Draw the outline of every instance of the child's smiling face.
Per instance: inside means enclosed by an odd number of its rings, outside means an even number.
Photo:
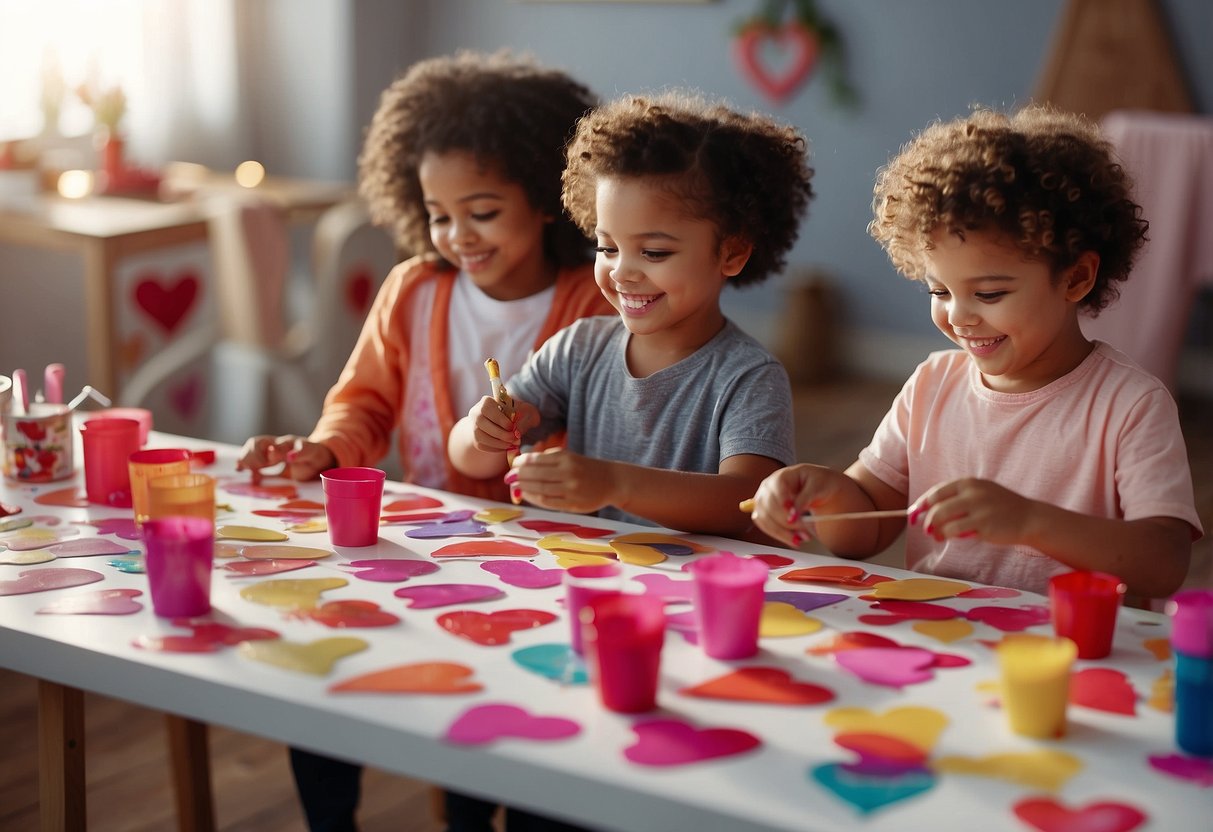
[[[725,280],[741,272],[751,247],[733,242],[720,243],[714,222],[688,215],[681,201],[653,180],[630,178],[605,178],[598,181],[596,190],[597,252],[594,276],[605,297],[619,312],[630,333],[648,339],[669,353],[686,357],[712,338],[722,328],[724,321],[718,298]]]
[[[1027,257],[1005,234],[989,231],[969,231],[963,239],[940,230],[931,235],[932,246],[923,252],[933,323],[951,340],[966,351],[991,389],[1003,392],[1025,392],[1042,387],[1074,369],[1090,352],[1090,344],[1082,335],[1077,316],[1077,303],[1090,287],[1099,259],[1092,254],[1084,255],[1076,265],[1055,276],[1048,261]]]
[[[522,185],[506,179],[493,167],[479,163],[472,154],[460,150],[440,154],[426,152],[417,170],[429,217],[430,239],[442,257],[468,274],[477,287],[496,300],[512,300],[530,296],[551,285],[557,270],[546,260],[543,243],[545,230],[552,218],[532,206]]]

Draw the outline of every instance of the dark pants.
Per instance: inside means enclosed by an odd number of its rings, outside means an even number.
[[[447,819],[447,832],[493,832],[492,819],[498,807],[498,803],[447,790],[445,794],[445,807]],[[505,832],[586,832],[582,828],[517,809],[505,807]]]

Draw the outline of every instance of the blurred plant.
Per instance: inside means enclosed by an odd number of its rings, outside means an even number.
[[[77,95],[85,105],[92,110],[96,124],[105,128],[112,134],[117,133],[117,127],[125,112],[126,106],[126,96],[120,86],[114,86],[107,88],[102,88],[95,84],[82,84],[75,89]]]

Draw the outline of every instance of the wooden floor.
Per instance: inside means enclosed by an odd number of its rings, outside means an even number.
[[[95,832],[160,832],[175,828],[168,767],[166,734],[162,714],[92,694],[86,696],[86,744],[89,829]],[[296,832],[305,828],[295,796],[285,749],[278,743],[220,728],[211,728],[211,763],[218,827],[228,832]],[[821,385],[796,391],[798,458],[841,467],[848,465],[867,442],[900,385],[878,382]],[[0,669],[0,830],[19,832],[38,829],[36,681]],[[360,815],[362,832],[439,832],[442,828],[431,816],[427,785],[368,769]],[[1189,585],[1213,586],[1213,428],[1213,401],[1182,401],[1181,405],[1202,521],[1211,534],[1196,546]],[[880,557],[890,563],[895,554]]]

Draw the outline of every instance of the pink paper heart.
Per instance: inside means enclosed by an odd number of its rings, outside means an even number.
[[[0,581],[0,596],[31,593],[90,584],[104,579],[103,575],[92,570],[76,568],[40,568],[20,572],[18,580]]]
[[[666,602],[684,601],[688,602],[692,600],[693,581],[687,580],[677,581],[666,575],[649,573],[633,577],[633,580],[644,586],[644,593],[659,596]]]
[[[232,573],[236,576],[249,577],[277,574],[296,570],[316,565],[316,561],[308,560],[295,560],[265,559],[266,560],[241,561],[225,564],[219,568]]]
[[[1042,832],[1127,832],[1138,827],[1147,820],[1147,815],[1134,807],[1123,803],[1109,802],[1091,803],[1073,810],[1052,798],[1029,798],[1016,803],[1013,808],[1015,815],[1026,823]]]
[[[413,609],[425,609],[470,602],[495,599],[505,595],[501,590],[493,586],[474,584],[438,584],[397,589],[393,594],[410,602],[409,606]]]
[[[981,622],[1005,632],[1018,632],[1032,626],[1048,624],[1050,620],[1050,611],[1046,605],[1026,605],[1018,608],[990,606],[974,607],[966,612],[965,616],[968,620]]]
[[[71,540],[51,546],[48,551],[57,557],[61,558],[138,553],[138,550],[132,550],[130,546],[118,544],[103,538],[91,537]]]
[[[542,569],[527,561],[505,561],[503,562],[490,562],[481,564],[481,569],[496,575],[506,584],[523,588],[539,589],[557,586],[562,583],[565,570],[557,568],[549,569]]]
[[[132,517],[120,517],[116,518],[107,518],[89,521],[86,525],[95,526],[99,535],[113,535],[123,539],[134,540],[142,539],[140,531]]]
[[[366,559],[349,562],[349,566],[359,570],[353,574],[360,579],[369,581],[398,583],[406,581],[412,578],[432,573],[438,570],[438,565],[428,561],[384,558],[382,559]]]
[[[502,704],[487,704],[472,707],[459,716],[448,728],[444,739],[448,742],[464,745],[482,745],[501,739],[510,737],[540,741],[550,741],[569,738],[581,732],[581,726],[576,722],[565,718],[536,716],[519,707]]]
[[[1198,786],[1206,788],[1213,788],[1213,759],[1189,757],[1177,754],[1152,755],[1147,758],[1153,768],[1170,776],[1193,783]]]
[[[142,635],[132,641],[132,645],[139,648],[156,651],[194,653],[213,652],[247,641],[280,639],[280,634],[274,631],[262,628],[241,628],[203,619],[173,619],[171,623],[175,626],[191,628],[191,635],[152,636]]]
[[[837,663],[867,683],[897,688],[910,684],[928,681],[934,677],[931,669],[935,662],[935,654],[925,649],[907,647],[889,648],[876,647],[846,650],[835,653],[835,659]]]
[[[82,614],[121,615],[135,613],[143,608],[142,604],[132,599],[143,594],[139,589],[108,589],[88,592],[56,601],[38,610],[37,614]]]
[[[698,729],[684,721],[672,719],[657,719],[637,722],[631,727],[638,739],[635,743],[624,750],[624,756],[633,763],[654,767],[682,765],[740,754],[759,747],[762,743],[758,737],[743,730],[728,728],[714,728]]]
[[[385,504],[382,508],[383,513],[398,512],[403,512],[442,507],[443,503],[438,498],[412,493],[392,495],[397,498]]]

